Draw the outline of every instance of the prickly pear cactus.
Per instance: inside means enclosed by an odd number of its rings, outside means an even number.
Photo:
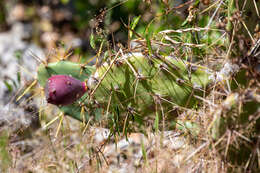
[[[45,65],[42,64],[38,69],[38,81],[43,87],[47,86],[47,79],[54,75],[69,75],[83,82],[87,82],[87,92],[79,99],[70,105],[58,105],[65,114],[82,121],[83,120],[88,120],[90,115],[94,114],[98,110],[104,113],[115,112],[120,114],[125,113],[130,113],[139,117],[150,115],[157,111],[163,114],[170,114],[174,107],[178,106],[183,108],[192,107],[196,102],[195,95],[201,95],[206,92],[207,85],[211,83],[210,75],[212,75],[207,68],[187,62],[178,58],[170,56],[145,56],[140,53],[126,54],[128,55],[115,56],[110,63],[105,63],[96,69],[92,67],[66,61],[62,61]]]

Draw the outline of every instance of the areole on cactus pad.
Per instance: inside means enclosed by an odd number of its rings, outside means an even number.
[[[97,68],[67,61],[60,61],[55,63],[51,63],[47,65],[40,65],[38,69],[38,81],[44,88],[47,84],[47,80],[51,81],[52,85],[55,86],[58,91],[60,86],[62,91],[67,91],[71,94],[64,94],[65,99],[58,98],[64,100],[65,104],[56,104],[56,101],[49,102],[60,106],[60,108],[65,114],[82,121],[88,119],[90,115],[95,114],[98,109],[104,112],[109,112],[113,111],[115,107],[122,113],[130,111],[140,116],[150,115],[155,111],[156,107],[163,107],[164,114],[171,114],[171,110],[176,106],[185,107],[192,107],[197,100],[193,95],[201,95],[206,92],[207,87],[212,81],[212,73],[205,67],[193,64],[172,56],[159,56],[149,57],[145,56],[140,53],[133,53],[117,57],[109,63],[105,63]],[[62,79],[68,80],[68,78],[54,75],[69,75],[71,80],[78,80],[82,82],[87,81],[87,92],[83,95],[82,85],[78,90],[79,94],[76,98],[74,91],[62,87],[59,85],[66,85],[66,82],[61,82]],[[84,106],[85,111],[82,111],[82,106]],[[57,86],[54,82],[60,82]],[[82,94],[83,96],[79,98]]]

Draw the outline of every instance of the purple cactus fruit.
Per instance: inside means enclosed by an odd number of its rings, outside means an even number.
[[[86,86],[85,82],[81,82],[81,81],[74,78],[70,76],[66,75],[54,75],[49,78],[47,83],[45,87],[45,95],[48,103],[50,103],[56,105],[66,105],[71,104],[81,97],[83,96],[86,91]]]

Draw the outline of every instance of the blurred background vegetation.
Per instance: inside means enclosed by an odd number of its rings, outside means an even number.
[[[95,54],[95,50],[91,47],[90,40],[91,35],[94,36],[94,41],[98,43],[103,39],[108,40],[113,47],[118,43],[126,45],[128,40],[128,30],[124,24],[128,25],[135,20],[139,20],[135,24],[135,31],[138,33],[157,32],[168,28],[175,29],[180,28],[185,25],[184,21],[188,15],[188,7],[193,1],[188,2],[185,0],[166,1],[166,0],[153,2],[149,0],[145,1],[141,0],[128,0],[124,1],[116,0],[35,0],[2,0],[0,3],[0,31],[5,31],[9,29],[14,22],[20,22],[31,25],[31,35],[30,39],[36,43],[50,49],[54,47],[58,41],[63,42],[66,44],[73,44],[78,48],[76,53],[91,54]],[[201,27],[206,24],[206,19],[199,24]],[[188,4],[183,5],[184,1]],[[72,43],[73,38],[74,42]]]

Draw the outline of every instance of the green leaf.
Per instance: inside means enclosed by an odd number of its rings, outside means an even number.
[[[90,38],[90,44],[93,49],[96,49],[95,41],[94,36],[94,35],[95,34],[91,33]]]
[[[148,49],[149,55],[152,55],[152,48],[149,34],[146,34],[145,37]]]
[[[144,144],[143,140],[141,140],[141,146],[143,158],[146,164],[147,164],[147,154]]]
[[[139,21],[139,20],[141,16],[137,16],[139,17],[134,17],[133,22],[131,24],[131,29],[134,30]],[[129,34],[130,36],[131,39],[133,34],[133,33],[131,30]]]
[[[5,79],[4,83],[10,93],[11,91],[12,93],[13,89],[11,84],[9,84]]]
[[[151,44],[151,39],[150,39],[153,35],[153,28],[152,27],[153,19],[147,26],[145,30],[145,37],[148,49],[149,55],[152,55],[153,53],[152,47]]]
[[[180,25],[183,27],[188,23],[188,18]]]
[[[17,76],[18,86],[21,82],[21,73],[19,72],[17,72]]]
[[[155,131],[157,134],[159,130],[159,116],[157,112],[156,111],[155,123],[154,125]]]
[[[18,60],[21,59],[22,55],[22,50],[16,50],[14,53],[15,56]]]

